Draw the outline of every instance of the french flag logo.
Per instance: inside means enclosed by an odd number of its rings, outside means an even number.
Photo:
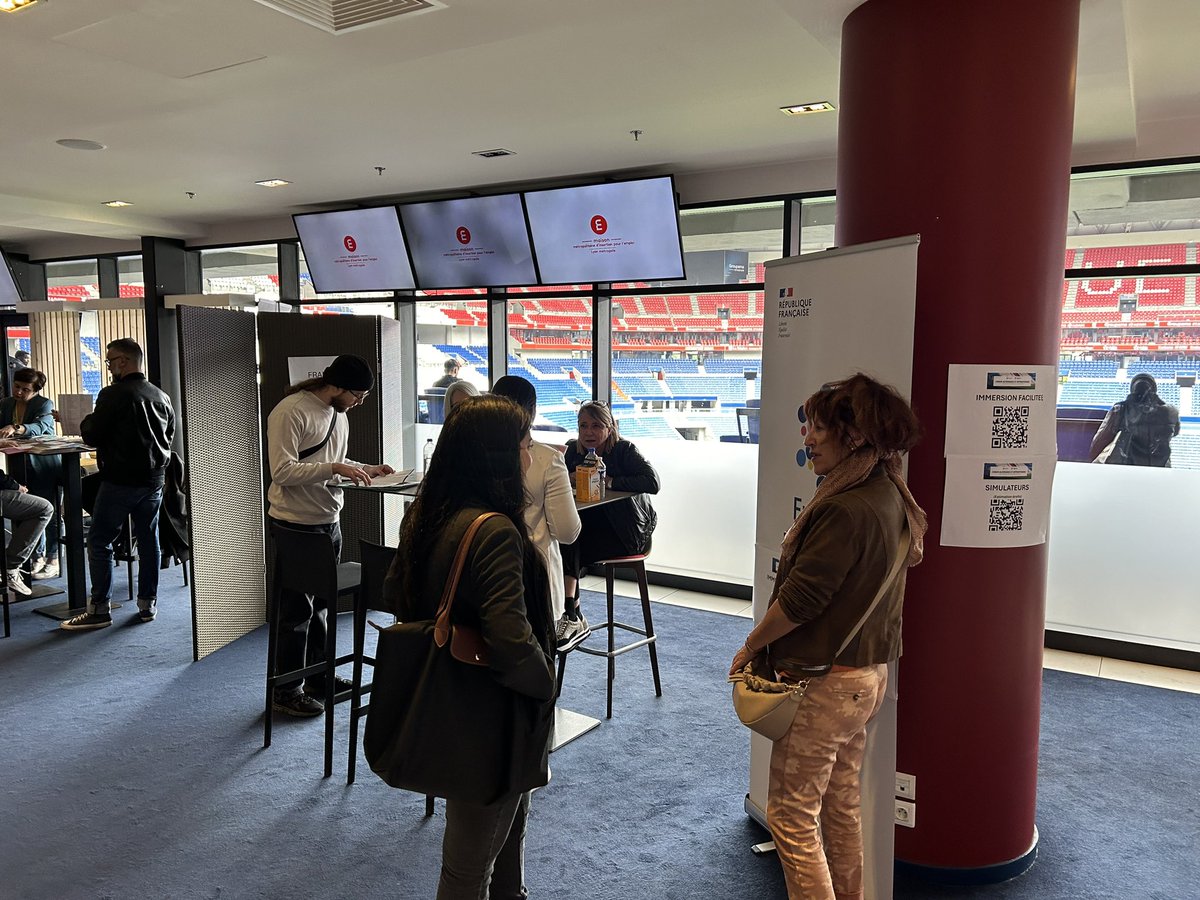
[[[792,286],[787,288],[779,288],[779,298],[781,299],[791,297],[793,296],[793,290]]]

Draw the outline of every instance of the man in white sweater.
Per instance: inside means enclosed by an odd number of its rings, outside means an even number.
[[[343,503],[343,490],[332,482],[339,476],[358,484],[370,484],[372,478],[394,472],[389,465],[366,465],[347,459],[348,423],[344,413],[362,403],[374,384],[374,375],[367,361],[354,355],[339,355],[320,377],[294,384],[269,415],[267,433],[271,483],[268,493],[270,527],[329,533],[339,558],[341,547],[339,516]],[[286,590],[280,594],[280,620],[276,672],[286,673],[323,661],[328,612],[323,605],[314,609],[314,596]],[[324,679],[319,676],[275,686],[273,709],[293,716],[314,717],[325,711],[319,698],[325,691]]]

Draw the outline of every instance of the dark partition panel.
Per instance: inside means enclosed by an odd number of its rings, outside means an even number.
[[[185,306],[177,310],[181,372],[181,420],[190,493],[190,523],[193,571],[192,586],[194,656],[199,660],[265,622],[264,529],[260,422],[257,383],[255,316],[244,311]]]
[[[281,313],[261,313],[258,317],[260,345],[261,387],[261,432],[265,442],[266,418],[290,385],[289,359],[335,356],[346,353],[362,356],[374,367],[377,377],[376,386],[363,404],[349,412],[349,458],[368,464],[387,462],[399,468],[401,427],[399,414],[400,388],[394,368],[383,373],[380,360],[396,360],[399,356],[399,327],[395,321],[372,316],[316,316]],[[343,560],[357,561],[359,539],[386,544],[395,543],[394,513],[385,514],[385,500],[380,494],[347,491],[341,519],[343,534]],[[270,474],[264,472],[264,485]],[[381,306],[381,313],[391,309]]]

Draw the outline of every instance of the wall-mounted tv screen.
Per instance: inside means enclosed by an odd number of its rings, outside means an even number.
[[[415,282],[396,208],[390,206],[296,215],[294,222],[314,288],[319,293],[335,293],[401,290],[415,288]]]
[[[8,306],[13,305],[23,300],[14,274],[11,269],[6,257],[0,251],[0,306]]]
[[[406,204],[399,209],[413,261],[418,286],[424,289],[531,285],[538,282],[520,194],[505,194],[441,201]]]
[[[683,258],[673,180],[665,177],[528,192],[525,200],[541,281],[545,284],[663,280],[683,278],[684,274]]]

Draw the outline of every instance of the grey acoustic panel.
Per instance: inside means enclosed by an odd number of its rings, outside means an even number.
[[[190,503],[190,528],[193,566],[192,588],[194,655],[198,661],[265,622],[264,533],[260,416],[258,407],[255,316],[242,311],[185,306],[178,309],[182,424]]]
[[[377,373],[376,385],[363,404],[348,413],[349,430],[348,457],[362,463],[399,462],[384,450],[385,411],[393,401],[388,400],[392,389],[390,376],[383,374],[384,334],[388,335],[389,355],[398,354],[399,332],[394,322],[373,316],[315,316],[290,313],[260,313],[258,317],[261,385],[260,390],[263,441],[266,433],[266,417],[284,395],[289,384],[288,359],[295,357],[311,357],[356,354],[367,360]],[[385,544],[384,499],[381,494],[346,491],[341,518],[344,561],[357,561],[359,539]],[[381,315],[390,312],[389,307],[381,305]],[[264,471],[264,484],[269,484],[269,472]],[[397,424],[389,421],[388,434]]]

